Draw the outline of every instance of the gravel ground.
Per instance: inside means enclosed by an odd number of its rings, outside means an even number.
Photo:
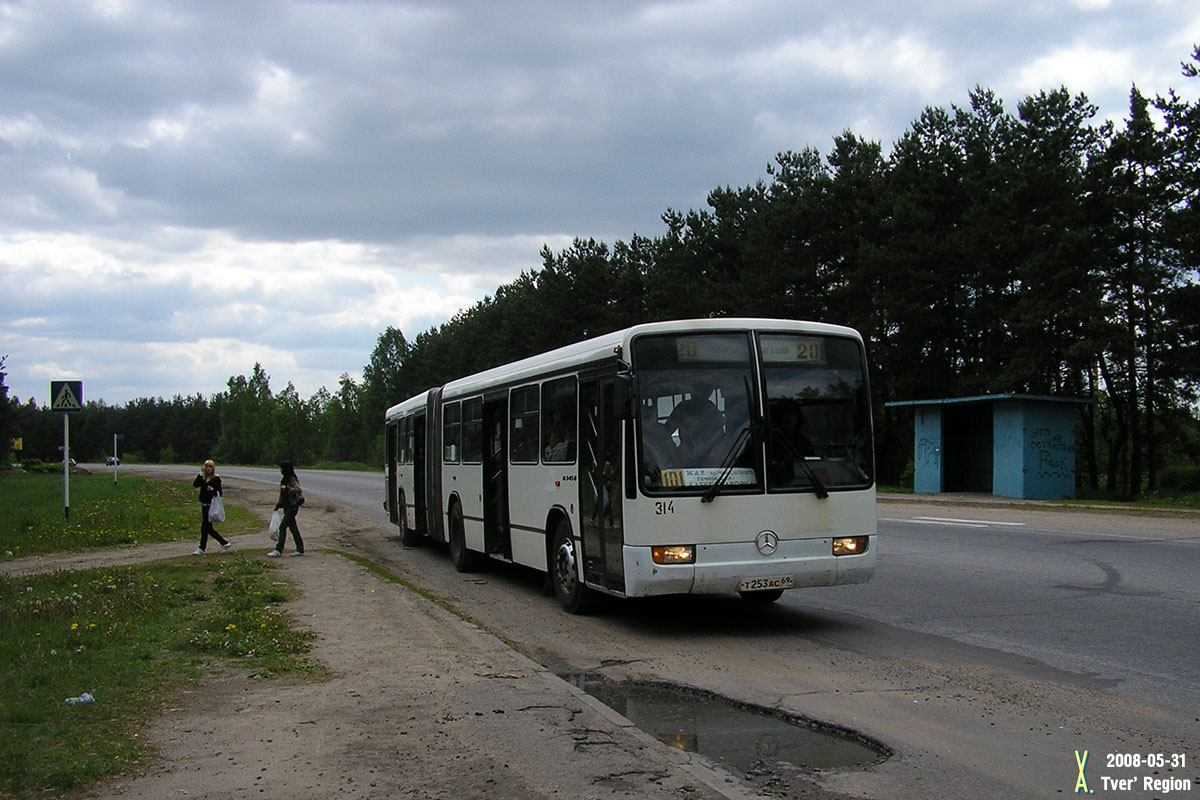
[[[329,503],[301,511],[300,523],[308,554],[281,560],[279,565],[301,594],[286,606],[298,624],[318,634],[311,657],[332,672],[328,680],[256,679],[235,669],[179,691],[142,734],[154,753],[138,774],[117,777],[77,795],[90,798],[504,798],[734,798],[755,796],[732,778],[694,757],[659,744],[608,709],[477,627],[399,584],[385,580],[329,547],[353,523],[354,515]],[[137,563],[187,555],[196,545],[190,540],[83,554],[45,556],[12,561],[0,566],[8,575]],[[276,494],[271,486],[241,483],[226,493],[231,503],[264,510],[264,522]],[[233,552],[204,555],[209,559],[232,558],[243,550],[262,558],[270,546],[265,534],[232,536]]]

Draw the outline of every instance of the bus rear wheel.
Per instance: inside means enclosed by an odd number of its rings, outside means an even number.
[[[409,527],[407,523],[407,507],[404,493],[400,491],[398,502],[398,508],[399,512],[398,519],[400,530],[400,536],[401,544],[406,547],[416,546],[422,538],[416,529]]]
[[[579,580],[578,561],[578,550],[569,523],[563,520],[556,526],[550,560],[550,572],[555,594],[561,606],[568,612],[574,614],[585,614],[594,607],[595,593]]]
[[[449,519],[449,554],[453,565],[458,572],[471,572],[477,570],[480,564],[479,554],[468,549],[465,540],[465,529],[461,507],[456,501],[451,507],[448,515]]]

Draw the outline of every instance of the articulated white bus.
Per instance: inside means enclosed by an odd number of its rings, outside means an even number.
[[[456,380],[401,402],[387,411],[387,508],[406,545],[425,539],[447,543],[452,562],[459,571],[472,570],[486,556],[547,572],[562,607],[573,613],[585,612],[599,593],[624,597],[670,594],[737,592],[749,601],[770,602],[791,588],[867,582],[876,565],[876,526],[871,407],[862,337],[851,328],[819,323],[768,319],[704,319],[638,325]]]

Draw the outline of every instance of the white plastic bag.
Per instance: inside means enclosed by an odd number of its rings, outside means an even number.
[[[208,517],[210,522],[225,522],[226,515],[221,495],[215,494],[211,499]]]
[[[279,529],[282,522],[282,515],[280,509],[275,509],[269,522],[268,535],[272,541],[277,541],[279,537]]]

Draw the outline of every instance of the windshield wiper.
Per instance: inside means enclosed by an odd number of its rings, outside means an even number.
[[[851,444],[841,444],[836,446],[845,450],[845,457],[853,468],[858,474],[862,480],[869,481],[870,477],[855,458],[853,448]]]
[[[742,428],[726,456],[721,462],[722,472],[701,497],[702,503],[711,503],[731,473],[735,463],[741,455],[750,439],[751,427],[748,423]]]
[[[810,482],[818,499],[826,499],[830,496],[826,487],[809,464],[805,455],[776,427],[772,426],[771,430],[778,442],[784,444],[794,457],[794,460],[800,464],[803,471]]]

